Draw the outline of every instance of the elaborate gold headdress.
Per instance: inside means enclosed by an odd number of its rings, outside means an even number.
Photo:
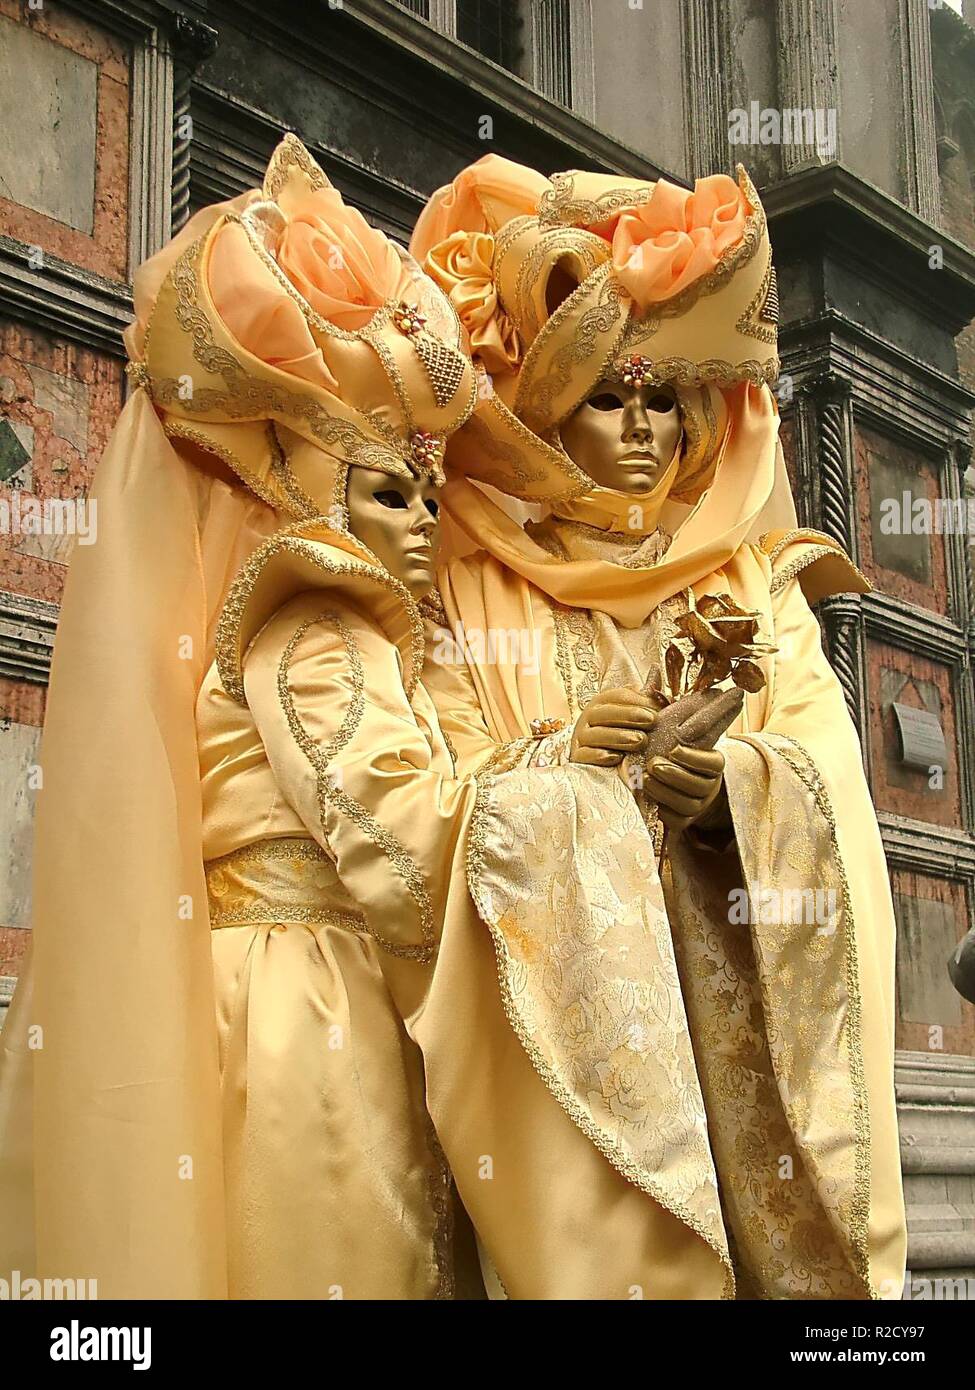
[[[353,465],[404,475],[440,471],[445,441],[475,408],[476,382],[458,318],[447,298],[410,257],[347,206],[297,138],[288,134],[273,154],[263,185],[239,210],[226,212],[178,257],[159,289],[133,377],[148,390],[169,436],[221,458],[256,494],[288,517],[306,518],[331,512],[340,522],[344,515],[346,470]]]
[[[488,155],[432,196],[413,234],[412,249],[425,270],[449,293],[469,333],[472,353],[484,376],[478,411],[451,443],[447,462],[459,472],[526,500],[554,500],[575,495],[593,486],[561,448],[557,430],[601,379],[636,369],[641,380],[672,384],[680,399],[685,425],[684,456],[674,495],[692,500],[710,476],[728,416],[723,390],[745,381],[758,386],[778,376],[776,349],[777,291],[764,211],[750,178],[739,165],[737,183],[723,174],[699,181],[692,193],[662,180],[649,184],[614,176],[569,172],[546,179],[510,161]]]

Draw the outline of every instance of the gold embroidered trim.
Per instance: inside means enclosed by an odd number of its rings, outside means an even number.
[[[580,709],[584,707],[593,699],[600,689],[601,675],[596,655],[595,630],[589,611],[570,607],[565,609],[565,620],[568,628],[576,640],[571,654],[578,674],[577,697]]]
[[[682,422],[688,443],[684,454],[697,459],[697,466],[685,474],[678,473],[672,492],[675,497],[685,493],[700,485],[700,481],[712,468],[714,461],[714,452],[717,445],[717,420],[710,391],[706,385],[701,388],[701,401],[707,429],[706,443],[697,426],[697,416],[695,410],[689,406],[685,408],[682,402]],[[691,466],[682,460],[681,468]]]
[[[574,228],[570,229],[554,229],[543,233],[537,243],[523,260],[519,268],[515,289],[516,311],[525,335],[534,337],[540,329],[538,314],[531,290],[538,280],[543,265],[552,255],[553,244],[564,255],[577,254],[587,267],[585,279],[599,268],[609,255],[609,246],[605,241],[589,232]],[[604,254],[597,255],[599,248]]]
[[[765,308],[771,297],[771,291],[775,274],[770,251],[767,267],[758,291],[736,322],[736,327],[742,335],[754,337],[773,346],[777,341],[777,319],[778,307],[777,290],[775,299],[776,317],[764,323],[760,321],[764,317]]]
[[[573,678],[567,630],[566,607],[553,601],[552,609],[556,648],[556,666],[562,681],[569,709],[575,714],[579,714],[581,707],[576,698],[575,683]]]
[[[779,734],[773,745],[813,796],[829,831],[831,846],[841,881],[845,930],[847,988],[850,1041],[850,1067],[855,1103],[854,1113],[855,1145],[853,1206],[850,1221],[850,1232],[858,1274],[873,1300],[881,1296],[872,1283],[869,1250],[870,1160],[870,1131],[869,1102],[864,1067],[859,970],[854,915],[847,871],[839,847],[835,814],[821,774],[809,754],[800,742],[790,736]],[[788,745],[792,753],[778,746],[780,742]]]
[[[422,615],[437,625],[445,628],[449,628],[449,622],[442,597],[438,588],[434,586],[418,603],[419,610]]]
[[[717,1256],[724,1271],[723,1297],[733,1299],[735,1289],[734,1273],[727,1251],[720,1248],[705,1226],[681,1204],[668,1202],[642,1168],[623,1154],[595,1124],[576,1099],[557,1077],[524,1024],[514,999],[505,963],[508,958],[507,943],[495,924],[489,903],[485,901],[479,886],[484,876],[483,861],[486,846],[485,803],[491,792],[494,780],[486,766],[475,774],[477,792],[470,825],[466,858],[466,869],[469,891],[480,915],[490,931],[495,949],[499,985],[503,1007],[508,1021],[534,1068],[560,1106],[581,1131],[625,1179],[694,1231]]]
[[[378,307],[369,322],[357,330],[343,329],[317,313],[284,272],[267,248],[262,237],[253,224],[253,217],[246,211],[241,214],[230,212],[225,214],[227,222],[242,226],[253,249],[280,285],[299,308],[310,327],[323,334],[345,341],[362,341],[368,329],[377,330],[391,320],[398,301],[389,300]]]
[[[382,338],[380,325],[374,330],[371,323],[364,326],[360,333],[360,338],[372,348],[380,359],[386,374],[392,385],[407,425],[407,431],[410,436],[416,433],[417,428],[413,413],[412,404],[403,379],[389,345]]]
[[[497,284],[499,267],[514,243],[535,220],[529,215],[519,215],[506,222],[494,235],[494,253],[493,260],[495,285],[504,310],[511,318],[513,306],[506,304],[503,299],[500,288]]]
[[[304,539],[302,534],[309,523],[301,522],[276,533],[259,547],[241,569],[228,594],[217,628],[215,640],[216,663],[224,689],[238,703],[246,705],[242,668],[243,656],[240,646],[240,626],[247,601],[267,561],[280,550],[286,550],[310,561],[323,572],[336,578],[353,574],[366,577],[396,595],[404,604],[410,627],[410,650],[411,668],[404,683],[408,699],[412,696],[420,676],[425,650],[425,635],[421,616],[414,600],[405,587],[388,573],[364,546],[360,548],[375,561],[375,570],[350,557],[343,562],[333,560],[323,553],[323,543]],[[323,526],[331,526],[329,518],[322,517]]]
[[[659,318],[669,318],[682,315],[702,297],[708,296],[723,287],[756,253],[766,233],[767,219],[753,183],[743,166],[739,163],[737,167],[737,181],[752,210],[747,216],[741,240],[723,256],[712,270],[669,299],[653,306],[653,314]],[[638,329],[640,320],[633,320],[631,331]],[[624,347],[630,347],[629,332]],[[651,332],[657,331],[655,325]]]
[[[537,748],[537,741],[531,737],[523,737],[498,745],[477,770],[476,776],[513,770],[527,765],[528,756]]]
[[[543,193],[539,201],[538,221],[540,226],[575,224],[587,226],[604,222],[616,211],[642,206],[648,202],[656,185],[652,183],[636,187],[611,189],[593,199],[573,199],[574,179],[580,171],[573,170],[553,174],[550,181],[551,187]]]
[[[236,454],[225,446],[219,444],[204,432],[185,422],[169,417],[162,422],[164,432],[168,438],[186,441],[220,459],[229,467],[251,492],[277,512],[284,511],[285,499],[268,488],[266,482],[245,468]],[[269,447],[273,447],[269,428],[267,432]]]
[[[574,366],[591,360],[596,352],[597,336],[615,334],[607,348],[600,372],[618,355],[622,344],[613,331],[625,327],[625,313],[631,305],[630,295],[612,274],[612,264],[608,261],[589,277],[559,306],[542,327],[527,353],[522,367],[513,410],[518,417],[547,422],[551,420],[552,404],[568,383]],[[567,342],[560,347],[543,370],[537,370],[549,341],[578,314],[579,306],[589,300],[595,292],[597,299],[578,319]],[[571,405],[558,418],[566,418],[576,406]],[[593,381],[588,380],[583,395],[587,395]]]
[[[774,573],[770,585],[770,595],[775,595],[783,589],[789,581],[798,575],[811,564],[820,559],[828,556],[837,557],[843,554],[832,546],[819,546],[794,559]],[[850,566],[865,582],[870,583],[852,561],[849,561]]]
[[[283,651],[278,668],[278,689],[281,705],[293,737],[310,762],[316,774],[318,800],[323,832],[327,824],[327,812],[332,808],[347,817],[385,856],[403,883],[417,910],[421,943],[398,944],[382,936],[369,924],[366,928],[377,943],[394,956],[426,962],[432,958],[435,939],[435,927],[432,907],[421,872],[398,840],[357,801],[335,783],[331,771],[334,759],[356,734],[364,711],[364,676],[361,658],[351,629],[337,614],[326,612],[300,623]],[[332,626],[341,639],[349,665],[352,699],[338,729],[323,750],[307,733],[298,715],[288,682],[288,673],[295,650],[307,631],[318,624]]]
[[[211,913],[210,930],[219,930],[230,927],[245,925],[258,925],[267,923],[313,925],[333,925],[362,934],[370,934],[366,922],[352,914],[342,912],[327,906],[315,907],[292,904],[279,899],[255,899],[253,907],[216,914]]]
[[[859,569],[840,546],[824,533],[810,528],[798,528],[787,532],[769,550],[766,546],[769,533],[765,533],[759,538],[758,546],[767,556],[773,568],[773,574],[770,586],[770,594],[776,594],[807,567],[822,558],[831,557],[845,560],[851,569],[869,588],[873,587],[866,575]],[[775,569],[776,562],[783,552],[794,543],[814,543],[810,550],[798,556],[779,569]]]
[[[672,383],[681,386],[702,386],[708,383],[726,387],[745,382],[758,386],[773,382],[779,377],[780,363],[776,356],[764,361],[749,359],[734,363],[724,359],[709,359],[697,362],[681,357],[656,359],[654,370],[647,379],[652,384]]]
[[[474,436],[479,453],[500,466],[492,475],[480,463],[476,475],[507,493],[512,492],[512,478],[527,493],[533,484],[546,480],[546,468],[550,468],[567,479],[567,486],[555,493],[550,487],[544,496],[549,499],[573,496],[592,488],[592,480],[574,464],[560,443],[548,442],[523,423],[501,400],[497,393],[491,393],[483,410],[492,410],[499,418],[500,428],[508,437],[498,437],[493,427],[479,419],[480,411],[471,422],[471,427],[481,426]],[[527,447],[528,455],[516,451],[511,435]]]
[[[327,186],[327,181],[323,172],[300,140],[291,132],[287,132],[275,150],[266,172],[263,187],[264,197],[275,200],[287,180],[289,170],[293,167],[297,167],[308,176],[312,190],[318,190]]]
[[[767,543],[770,532],[763,533],[758,542],[759,547],[764,551],[773,565],[783,550],[797,540],[819,541],[829,545],[838,552],[843,553],[838,545],[834,542],[824,533],[811,528],[795,528],[788,531],[769,549]]]
[[[357,932],[365,932],[366,924],[361,915],[340,910],[322,902],[300,902],[289,896],[293,892],[300,896],[302,884],[283,892],[281,885],[275,884],[271,893],[261,892],[252,882],[233,895],[238,900],[246,892],[247,905],[225,908],[221,906],[221,898],[227,895],[218,889],[219,879],[229,870],[245,872],[268,861],[294,863],[309,862],[327,864],[334,870],[333,861],[316,841],[303,837],[289,836],[254,842],[206,862],[204,866],[212,930],[242,925],[257,925],[272,922],[284,924],[333,925]]]
[[[169,277],[176,293],[175,318],[182,330],[191,336],[193,356],[208,373],[222,378],[228,390],[197,387],[189,398],[183,399],[178,378],[154,378],[151,395],[158,404],[198,414],[223,413],[232,421],[265,416],[284,416],[304,421],[326,453],[340,448],[349,463],[411,477],[408,442],[375,417],[363,417],[381,438],[371,441],[353,421],[332,415],[321,402],[309,394],[291,391],[281,384],[254,379],[230,350],[215,345],[211,322],[198,303],[198,265],[206,238],[201,237],[178,258]],[[147,359],[149,335],[153,324],[151,319],[146,339]]]
[[[129,360],[124,369],[134,389],[144,388],[151,393],[151,377],[146,364],[142,361]]]
[[[428,1194],[434,1219],[433,1244],[433,1261],[437,1276],[434,1298],[439,1301],[453,1299],[455,1294],[455,1277],[453,1251],[454,1213],[452,1199],[452,1173],[428,1112],[424,1111],[426,1139],[432,1162],[428,1178]]]
[[[272,442],[272,455],[271,474],[291,503],[295,515],[304,519],[309,520],[320,514],[321,509],[299,483],[293,472],[286,448],[280,438],[275,421],[271,422]]]

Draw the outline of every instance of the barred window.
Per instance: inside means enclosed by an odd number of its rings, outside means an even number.
[[[501,66],[513,72],[519,72],[524,54],[522,6],[501,0],[456,0],[456,38]]]
[[[403,8],[529,82],[538,91],[583,116],[593,118],[592,0],[395,0]]]

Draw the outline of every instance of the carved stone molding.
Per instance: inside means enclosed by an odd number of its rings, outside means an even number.
[[[825,598],[820,602],[818,611],[825,625],[829,659],[840,683],[851,718],[861,737],[866,726],[865,709],[865,684],[861,613],[858,597],[842,595]]]
[[[217,31],[198,19],[177,13],[173,18],[172,38],[174,53],[172,112],[172,174],[171,215],[173,232],[179,230],[188,219],[190,195],[190,153],[192,137],[191,94],[194,73],[216,50],[219,37]]]
[[[935,113],[928,0],[900,0],[900,38],[905,140],[904,147],[908,205],[928,222],[938,226],[941,218],[940,183],[937,156],[937,133]]]
[[[0,674],[10,679],[42,684],[48,683],[59,606],[51,603],[0,590]]]
[[[731,104],[729,77],[731,67],[729,6],[722,0],[682,0],[680,14],[685,71],[694,75],[685,88],[687,121],[686,125],[687,165],[694,178],[728,170],[731,163],[727,126]]]
[[[132,302],[128,287],[48,255],[42,269],[32,269],[28,262],[28,248],[23,244],[0,234],[0,310],[28,323],[37,325],[57,335],[119,356],[123,355],[122,333],[132,318]]]
[[[945,1054],[899,1051],[895,1060],[895,1080],[909,1237],[907,1266],[912,1273],[944,1271],[975,1275],[975,1059]]]
[[[778,0],[778,77],[780,106],[784,109],[811,109],[815,112],[838,111],[839,95],[837,68],[835,0]],[[797,169],[841,159],[840,147],[829,152],[818,150],[816,143],[784,142],[781,149],[783,172],[787,175]],[[841,122],[837,114],[836,127],[838,145]]]
[[[856,558],[856,527],[853,509],[849,407],[851,388],[847,379],[834,373],[825,373],[813,381],[812,390],[816,403],[817,477],[818,527],[837,541],[852,558]]]

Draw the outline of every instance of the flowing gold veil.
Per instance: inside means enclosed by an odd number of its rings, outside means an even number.
[[[200,854],[199,775],[193,716],[198,689],[212,656],[212,632],[227,589],[244,558],[277,524],[272,508],[190,460],[192,450],[170,442],[145,390],[137,389],[126,404],[95,475],[90,497],[96,509],[97,542],[74,552],[56,642],[41,755],[42,782],[36,806],[32,948],[4,1029],[0,1059],[0,1277],[96,1279],[98,1297],[218,1297],[226,1293],[218,1078],[206,898]],[[202,210],[135,278],[137,321],[126,333],[130,357],[138,359],[149,313],[171,264],[226,211],[241,209],[256,195],[246,194],[226,205]]]

